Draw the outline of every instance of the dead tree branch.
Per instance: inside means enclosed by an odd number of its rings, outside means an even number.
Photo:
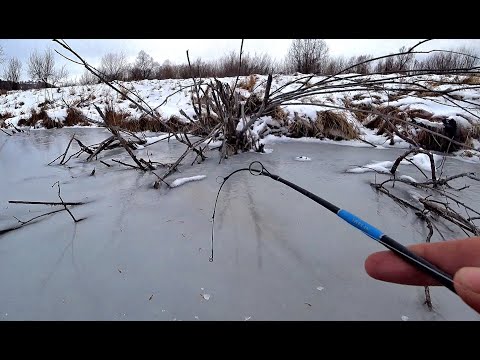
[[[121,164],[125,166],[133,168],[139,170],[145,170],[137,166],[125,163],[121,161],[115,159],[111,159],[111,161]]]
[[[75,137],[75,133],[74,133],[71,138],[64,153],[61,162],[60,160],[60,165],[62,165],[64,161],[70,147],[72,142]]]
[[[61,196],[61,192],[59,180],[52,185],[53,188],[56,185],[58,185],[58,196],[60,200],[62,205],[63,205],[65,210],[67,211],[74,221],[76,223],[81,220],[77,220],[73,215],[69,209],[68,209],[66,204],[63,200]]]
[[[49,205],[53,206],[58,205],[72,205],[70,206],[78,205],[82,205],[86,203],[82,202],[55,202],[35,201],[29,201],[15,200],[11,200],[7,202],[9,203],[16,204],[26,204],[45,205]]]
[[[7,132],[1,128],[0,127],[0,131],[1,131],[7,135],[9,136],[13,136],[13,135]]]
[[[46,213],[40,215],[30,219],[26,221],[23,221],[14,216],[14,217],[22,226],[27,224],[39,218],[56,213],[63,211],[65,211],[65,208],[63,208],[61,209],[53,210],[53,211]]]
[[[435,187],[436,182],[437,183],[435,171],[435,165],[433,156],[431,152],[420,149],[411,149],[396,159],[390,171],[394,176],[396,174],[395,173],[401,161],[411,154],[416,154],[421,153],[425,154],[429,157],[431,166],[432,180],[432,181]]]
[[[115,138],[114,136],[110,136],[110,137],[103,141],[93,153],[88,157],[86,161],[88,162],[91,161],[103,150],[115,140]]]

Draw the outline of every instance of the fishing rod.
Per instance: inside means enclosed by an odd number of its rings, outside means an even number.
[[[249,167],[236,170],[224,178],[217,194],[212,219],[212,235],[211,240],[212,244],[210,261],[213,262],[214,219],[218,198],[221,190],[226,181],[234,174],[241,171],[249,171],[251,175],[258,176],[262,175],[284,184],[297,191],[334,213],[348,223],[361,231],[366,235],[380,243],[400,257],[432,277],[444,286],[456,294],[454,286],[453,277],[428,261],[424,258],[417,255],[410,250],[387,235],[380,230],[346,210],[340,208],[324,199],[301,187],[277,175],[271,173],[258,161],[251,162]]]

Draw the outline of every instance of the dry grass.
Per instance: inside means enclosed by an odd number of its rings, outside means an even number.
[[[112,126],[123,128],[125,128],[126,123],[130,121],[130,114],[124,111],[120,110],[115,110],[112,104],[111,103],[105,107],[105,111],[104,113],[105,117],[105,121],[107,125]]]
[[[120,100],[123,100],[121,101],[127,100],[127,97],[126,96],[128,92],[128,89],[121,88],[120,91]]]
[[[431,120],[434,114],[421,109],[408,109],[410,110],[406,110],[406,112],[409,116],[411,118],[420,118],[428,120]]]
[[[477,124],[473,125],[469,128],[460,128],[460,137],[465,138],[465,142],[466,144],[471,146],[473,145],[473,141],[471,140],[475,139],[479,140],[480,138],[480,124]]]
[[[254,87],[255,87],[257,79],[256,79],[255,75],[251,74],[246,80],[247,81],[242,81],[239,83],[238,87],[249,91],[250,92],[252,92]]]
[[[300,117],[297,113],[295,113],[293,122],[288,127],[288,132],[289,136],[294,138],[305,137],[327,138],[335,140],[349,140],[358,138],[359,134],[355,126],[348,121],[343,113],[328,111],[318,111],[316,120],[314,121]]]
[[[480,76],[476,75],[472,75],[465,78],[461,81],[462,84],[473,85],[479,85],[480,83]]]
[[[459,150],[459,146],[450,142],[450,141],[428,132],[420,130],[414,138],[415,141],[421,145],[424,149],[442,152],[453,152]],[[460,130],[454,140],[463,143],[468,144],[468,137],[464,130]],[[443,132],[439,130],[440,133],[443,134]]]
[[[342,113],[330,111],[318,111],[317,114],[317,118],[314,124],[317,129],[322,132],[325,137],[335,140],[350,140],[358,138],[359,134],[358,129],[351,123],[347,120],[346,116]]]
[[[359,122],[363,124],[364,122],[370,114],[365,111],[371,111],[373,108],[371,104],[358,104],[360,105],[355,105],[353,108],[349,106],[349,109]],[[355,109],[361,110],[359,111],[355,111]]]
[[[5,123],[5,119],[6,120],[14,116],[9,112],[4,112],[6,113],[0,114],[0,127],[5,128],[7,127]]]
[[[0,114],[0,120],[5,120],[14,116],[9,112],[7,110],[7,112]]]
[[[138,119],[134,119],[130,114],[124,111],[115,110],[111,104],[105,108],[105,116],[108,125],[114,126],[134,132],[146,131],[159,132],[168,132],[168,128],[163,121],[154,118],[150,116],[143,116]],[[184,128],[184,124],[176,116],[172,116],[167,122],[174,130],[180,130]]]
[[[41,108],[46,108],[47,106],[48,105],[54,103],[50,100],[46,99],[45,101],[38,104],[38,107]]]
[[[429,97],[437,97],[441,96],[441,93],[432,91],[419,91],[417,92],[416,92],[415,96],[422,98]]]
[[[209,116],[203,115],[201,120],[185,124],[182,124],[183,129],[188,130],[188,132],[194,135],[200,136],[204,136],[208,135],[211,131],[220,121],[220,119],[211,115]]]
[[[430,88],[434,88],[439,86],[440,85],[442,84],[438,81],[434,81],[428,80],[430,81],[426,81],[425,84],[429,86]]]
[[[84,117],[81,112],[77,109],[71,107],[67,109],[67,116],[64,121],[63,125],[66,126],[71,126],[75,125],[88,126],[90,125],[90,123],[84,119]]]
[[[446,139],[433,134],[426,131],[420,130],[414,138],[421,146],[427,150],[430,150],[444,152],[453,152],[461,149],[461,146],[451,143]],[[459,126],[455,135],[454,140],[458,142],[463,143],[467,145],[472,145],[472,139],[478,139],[480,136],[480,125],[476,125],[468,128]],[[443,129],[439,128],[437,131],[442,135],[446,135]]]
[[[30,117],[26,119],[21,119],[17,122],[19,126],[26,126],[35,127],[38,122],[41,121],[43,126],[48,129],[55,128],[59,128],[63,127],[62,122],[51,119],[48,115],[44,109],[36,110],[32,108]]]
[[[470,128],[468,132],[468,136],[475,139],[479,139],[480,137],[480,124],[475,124]]]
[[[294,121],[289,124],[288,129],[288,136],[293,138],[310,137],[315,137],[324,138],[318,130],[314,128],[313,123],[308,119],[306,119],[299,117],[296,112]]]
[[[163,132],[168,132],[168,129],[164,122],[149,116],[144,116],[137,120],[133,120],[138,124],[138,130],[135,131],[142,131]]]
[[[406,114],[397,108],[393,106],[385,106],[381,107],[376,107],[374,111],[381,113],[381,115],[372,114],[372,116],[367,116],[371,114],[361,112],[362,115],[358,115],[359,112],[352,111],[362,123],[366,127],[370,129],[379,129],[376,135],[380,135],[383,133],[383,129],[386,125],[385,119],[385,115],[404,118],[406,117]],[[367,105],[363,110],[372,110],[372,107]]]
[[[276,106],[272,112],[270,116],[274,119],[282,126],[286,125],[288,120],[288,115],[282,107],[278,106]]]
[[[391,102],[396,101],[405,97],[403,94],[396,93],[398,94],[388,94],[387,98],[389,102]]]
[[[424,119],[434,122],[440,123],[446,118],[443,116],[438,116],[424,110],[418,109],[413,109],[402,111],[393,106],[376,107],[375,110],[382,115],[377,115],[356,111],[354,109],[365,110],[371,110],[372,108],[368,106],[356,106],[349,109],[363,125],[368,128],[376,131],[376,135],[382,135],[386,134],[390,137],[397,130],[404,135],[414,140],[425,149],[444,152],[453,152],[460,148],[452,143],[448,140],[426,131],[419,129],[415,135],[412,134],[412,126],[393,119],[387,121],[386,116],[397,118],[407,121],[417,118]],[[454,139],[459,142],[468,144],[474,138],[480,138],[480,126],[467,129],[460,127]],[[431,129],[445,135],[442,126],[437,129]]]

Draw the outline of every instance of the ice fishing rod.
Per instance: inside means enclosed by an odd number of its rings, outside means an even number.
[[[419,256],[378,229],[346,210],[340,208],[307,190],[302,188],[295,184],[276,175],[271,173],[258,161],[254,161],[246,168],[239,169],[229,174],[223,181],[217,194],[212,219],[212,249],[210,261],[213,261],[213,248],[214,226],[214,221],[216,206],[220,192],[227,179],[237,172],[244,171],[249,171],[251,175],[258,176],[263,175],[282,183],[299,192],[334,213],[348,223],[361,231],[368,236],[386,247],[397,255],[425,273],[429,275],[456,294],[454,286],[453,277],[428,261],[424,258]]]

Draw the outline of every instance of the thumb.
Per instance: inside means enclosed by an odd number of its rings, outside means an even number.
[[[476,267],[464,267],[457,271],[454,277],[455,289],[460,297],[464,300],[463,301],[479,313],[480,313],[480,268]]]

